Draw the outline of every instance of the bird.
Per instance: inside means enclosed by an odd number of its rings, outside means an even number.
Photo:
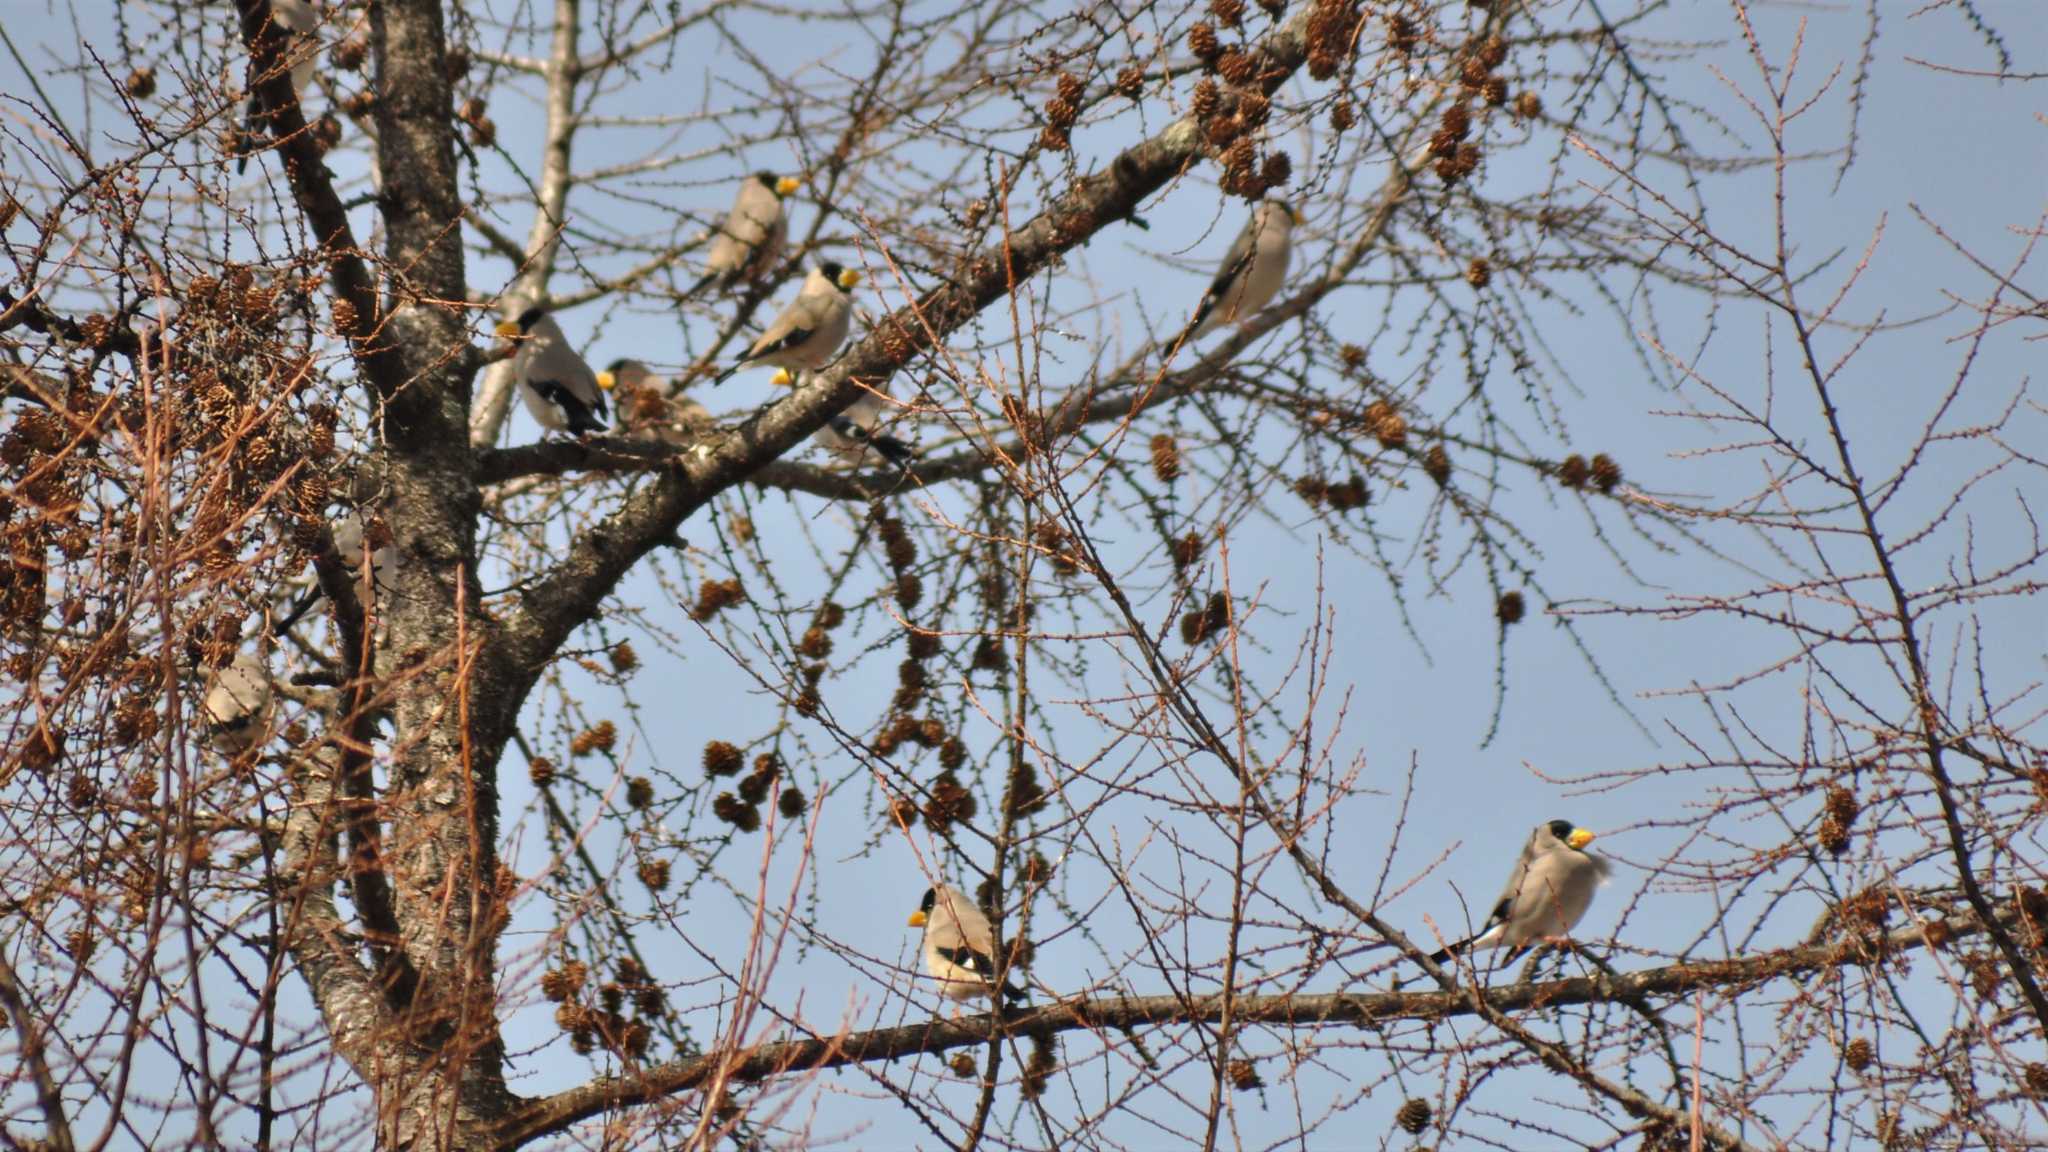
[[[736,364],[717,378],[720,383],[749,364],[765,364],[796,371],[818,369],[829,363],[849,333],[852,307],[847,292],[860,282],[861,272],[828,260],[809,272],[795,299],[739,358]]]
[[[274,706],[272,683],[264,659],[251,651],[238,654],[226,667],[214,670],[207,677],[201,703],[211,741],[218,750],[230,756],[239,755],[267,739]]]
[[[631,434],[649,436],[671,445],[681,446],[693,442],[714,423],[707,408],[681,393],[672,381],[656,375],[640,359],[622,358],[613,361],[597,378],[600,387],[615,396],[620,430]]]
[[[779,177],[764,169],[742,182],[730,212],[709,243],[703,278],[690,290],[692,295],[715,280],[723,290],[743,281],[757,280],[775,266],[786,243],[788,227],[782,201],[802,185],[796,177]]]
[[[864,390],[854,403],[812,434],[813,440],[839,461],[855,466],[865,463],[871,452],[900,467],[907,467],[916,452],[907,442],[889,433],[877,431],[889,405],[881,394]],[[796,381],[787,369],[780,369],[772,382],[779,386],[792,386]]]
[[[319,12],[306,0],[270,0],[271,20],[288,35],[282,54],[290,63],[290,75],[295,96],[302,100],[314,77],[317,53],[308,40],[319,25]],[[255,141],[259,138],[261,112],[258,95],[252,90],[247,100],[244,131],[248,141],[238,161],[238,172],[245,171]]]
[[[1284,283],[1291,257],[1292,231],[1300,219],[1299,212],[1284,200],[1262,200],[1226,253],[1219,272],[1203,296],[1177,344],[1198,340],[1225,324],[1241,324],[1262,309],[1277,295]]]
[[[962,892],[950,885],[942,884],[926,889],[919,909],[910,915],[908,926],[924,928],[923,951],[926,970],[940,982],[942,995],[962,1002],[980,996],[994,996],[998,993],[1011,1004],[1023,1001],[1027,994],[1007,980],[997,989],[993,930],[986,916]]]
[[[1503,891],[1478,934],[1447,946],[1428,957],[1432,963],[1442,964],[1463,950],[1481,948],[1507,948],[1510,963],[1543,939],[1566,936],[1587,911],[1596,890],[1608,875],[1610,864],[1602,857],[1584,850],[1595,834],[1564,820],[1552,820],[1534,828]]]
[[[351,511],[334,522],[332,537],[337,552],[350,567],[359,571],[366,541],[373,545],[370,554],[373,578],[379,584],[384,583],[395,555],[388,528],[374,522],[367,525],[361,511]]]
[[[333,522],[331,534],[336,554],[360,578],[367,532],[372,547],[370,553],[372,588],[380,590],[389,586],[395,555],[388,528],[379,522],[366,526],[361,511],[351,511]],[[297,623],[325,594],[317,579],[314,584],[272,628],[272,635],[282,635]]]
[[[605,431],[606,401],[599,377],[572,346],[559,326],[541,305],[527,308],[514,320],[503,321],[494,329],[497,336],[520,342],[513,365],[528,410],[544,428],[579,435]]]

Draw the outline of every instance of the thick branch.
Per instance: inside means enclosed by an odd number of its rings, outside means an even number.
[[[332,894],[344,874],[337,850],[337,828],[345,821],[338,782],[340,751],[332,746],[291,760],[287,776],[292,790],[281,842],[283,862],[279,878],[280,891],[289,894],[282,937],[332,1037],[337,1051],[357,1069],[375,1069],[384,1055],[381,1046],[393,1032],[396,1024],[375,978],[356,956],[356,937],[348,931]]]
[[[1914,924],[1882,939],[1850,938],[1743,959],[1676,964],[1615,977],[1602,975],[1490,988],[1477,995],[1465,988],[1442,991],[1232,997],[1230,1013],[1238,1023],[1280,1026],[1378,1026],[1401,1020],[1436,1021],[1491,1012],[1508,1013],[1576,1005],[1619,1004],[1654,997],[1679,998],[1696,990],[1738,988],[1826,969],[1866,965],[1872,957],[1924,946],[1923,930]],[[747,1082],[986,1044],[992,1023],[986,1014],[844,1034],[766,1044],[740,1054],[718,1054],[652,1068],[637,1078],[601,1081],[533,1101],[514,1112],[497,1134],[495,1147],[511,1150],[608,1110],[648,1103],[699,1086],[718,1074],[727,1082]],[[1225,1000],[1214,994],[1190,999],[1171,995],[1064,1002],[1008,1013],[1003,1025],[1010,1034],[1115,1029],[1219,1021]],[[1982,925],[1950,920],[1946,924],[1953,939],[1978,934]]]

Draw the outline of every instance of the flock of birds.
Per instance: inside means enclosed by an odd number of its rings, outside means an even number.
[[[516,342],[512,368],[526,406],[544,430],[581,437],[607,430],[608,394],[618,395],[625,422],[679,448],[692,442],[714,423],[708,411],[638,359],[617,359],[601,372],[592,369],[544,307],[532,306],[496,327],[497,336]],[[1441,965],[1465,950],[1504,949],[1509,962],[1540,943],[1568,936],[1610,871],[1607,860],[1585,849],[1595,835],[1562,819],[1536,826],[1480,931],[1434,953],[1429,960]],[[831,364],[850,334],[859,271],[827,260],[809,270],[795,297],[715,382],[752,365],[776,367],[775,384],[791,385]],[[1285,284],[1299,213],[1285,201],[1267,198],[1256,204],[1175,345],[1250,319],[1274,300]],[[923,929],[923,964],[946,998],[962,1001],[985,997],[1015,1003],[1027,998],[996,961],[1001,949],[988,916],[961,890],[943,882],[927,889],[908,925]],[[703,275],[690,294],[711,286],[726,290],[761,280],[778,267],[789,239],[784,203],[801,185],[800,180],[763,171],[745,180],[721,226],[708,238]],[[202,703],[215,747],[238,756],[267,739],[276,700],[264,659],[247,651],[210,675]],[[871,453],[900,466],[915,456],[911,445],[884,429],[891,405],[884,395],[870,390],[813,436],[835,458],[858,467]],[[367,550],[362,518],[353,514],[336,525],[334,537],[341,556],[382,568],[391,561],[389,545]],[[309,37],[318,29],[317,11],[305,0],[271,0],[272,17],[293,37]],[[296,55],[291,80],[301,95],[313,76],[313,51]],[[317,589],[296,604],[279,630],[291,626],[319,597]]]
[[[496,326],[499,337],[518,342],[513,365],[527,409],[545,430],[579,437],[605,431],[610,410],[606,395],[617,389],[624,423],[677,447],[696,439],[713,422],[701,404],[681,394],[688,383],[664,380],[637,359],[617,359],[602,372],[593,371],[544,306],[534,305]],[[830,364],[849,335],[854,311],[850,292],[860,281],[860,272],[828,260],[809,270],[794,299],[715,382],[722,382],[747,365],[775,366],[777,385],[790,385]],[[1284,201],[1269,199],[1257,204],[1176,344],[1199,339],[1225,325],[1249,319],[1273,300],[1285,282],[1298,212]],[[723,290],[762,280],[778,268],[789,238],[784,201],[801,187],[799,179],[760,171],[742,182],[728,215],[708,239],[703,274],[689,295],[714,284]],[[885,395],[870,390],[813,435],[836,460],[860,467],[873,455],[900,466],[914,457],[910,444],[882,429],[894,405]],[[289,40],[286,50],[293,90],[302,99],[315,78],[321,11],[309,0],[270,0],[271,19]],[[252,92],[248,103],[246,138],[258,139],[263,118],[260,99]],[[250,148],[239,157],[244,167],[256,149]]]
[[[579,437],[606,431],[607,394],[618,390],[620,413],[670,443],[683,445],[710,425],[708,412],[682,393],[683,385],[657,377],[641,361],[621,358],[601,372],[593,370],[545,308],[537,305],[496,326],[497,336],[517,343],[512,368],[527,409],[544,429]],[[831,364],[850,335],[854,310],[851,292],[861,281],[860,271],[826,260],[809,270],[795,297],[713,383],[721,383],[749,365],[775,367],[775,384],[791,386]],[[1256,205],[1176,344],[1199,339],[1224,326],[1248,320],[1273,300],[1285,284],[1298,212],[1282,200],[1266,199]],[[704,273],[691,294],[710,284],[726,290],[759,279],[777,267],[787,242],[786,198],[802,185],[797,179],[762,171],[743,182],[728,215],[709,239]],[[910,444],[884,429],[894,402],[870,389],[813,435],[815,441],[837,460],[860,467],[874,456],[903,467],[915,456]],[[644,417],[649,395],[658,398],[653,421]]]

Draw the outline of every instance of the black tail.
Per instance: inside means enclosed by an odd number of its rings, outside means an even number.
[[[915,458],[915,450],[906,442],[890,434],[876,434],[842,415],[830,420],[830,427],[842,437],[865,445],[898,467],[907,469],[911,460]]]
[[[1001,992],[1004,999],[1008,1004],[1015,1005],[1024,1003],[1028,998],[1027,993],[1006,980]]]
[[[586,404],[558,380],[532,381],[530,385],[543,399],[562,411],[569,433],[576,436],[607,431],[602,416],[607,412],[601,394],[595,404]]]
[[[728,286],[726,279],[717,273],[706,273],[682,295],[681,299],[685,301],[692,299],[716,281],[722,290]]]
[[[273,636],[282,636],[302,618],[325,594],[317,582],[298,600],[281,621],[275,624],[271,631]]]
[[[248,105],[243,127],[236,134],[234,145],[237,153],[236,175],[245,174],[253,153],[262,147],[263,138],[258,129],[260,114],[257,105],[257,98],[253,93],[248,100]]]
[[[1441,965],[1445,963],[1468,947],[1478,937],[1468,937],[1462,940],[1452,943],[1430,955],[1428,959],[1434,964]]]
[[[909,462],[915,457],[915,452],[907,443],[892,435],[885,434],[871,438],[871,445],[884,457],[902,467],[907,467]]]

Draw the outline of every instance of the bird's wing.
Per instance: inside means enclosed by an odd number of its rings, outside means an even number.
[[[1219,270],[1208,291],[1208,297],[1212,300],[1220,300],[1250,264],[1255,253],[1258,223],[1258,218],[1256,213],[1235,239],[1225,255]]]
[[[985,983],[993,987],[995,975],[994,964],[987,956],[964,947],[950,949],[934,946],[934,953],[956,967],[973,972]],[[999,991],[1006,1000],[1013,1002],[1023,1000],[1027,993],[1006,979]]]
[[[876,432],[842,415],[832,419],[825,427],[833,436],[825,436],[822,429],[818,439],[830,452],[857,463],[863,448],[871,448],[887,461],[905,467],[915,456],[915,449],[907,442],[891,434]]]
[[[535,351],[527,369],[527,378],[534,388],[546,395],[548,390],[543,385],[553,384],[568,392],[582,407],[594,410],[601,415],[607,412],[603,389],[598,384],[596,374],[584,359],[567,344],[566,339],[558,334]]]
[[[972,971],[986,980],[992,980],[994,975],[994,963],[990,957],[967,946],[946,947],[934,944],[934,952],[953,965]]]
[[[1238,279],[1247,273],[1255,254],[1258,223],[1256,212],[1227,250],[1217,274],[1201,299],[1181,338],[1187,339],[1198,335],[1213,311],[1227,299]]]
[[[804,325],[794,314],[794,305],[790,312],[785,313],[760,336],[743,359],[756,359],[802,345],[815,333],[815,327]]]
[[[961,893],[953,892],[949,898],[942,896],[927,929],[931,934],[929,942],[935,954],[957,966],[970,970],[992,984],[996,974],[993,928],[981,910]],[[1025,998],[1024,992],[1006,980],[999,991],[1007,1000],[1016,1001]]]
[[[1531,869],[1540,854],[1533,835],[1529,841],[1525,842],[1520,856],[1501,894],[1490,913],[1487,926],[1504,921],[1514,912],[1515,906],[1527,887]]]
[[[748,354],[747,359],[755,359],[804,344],[829,320],[832,300],[811,292],[808,284],[792,303],[758,339]]]

